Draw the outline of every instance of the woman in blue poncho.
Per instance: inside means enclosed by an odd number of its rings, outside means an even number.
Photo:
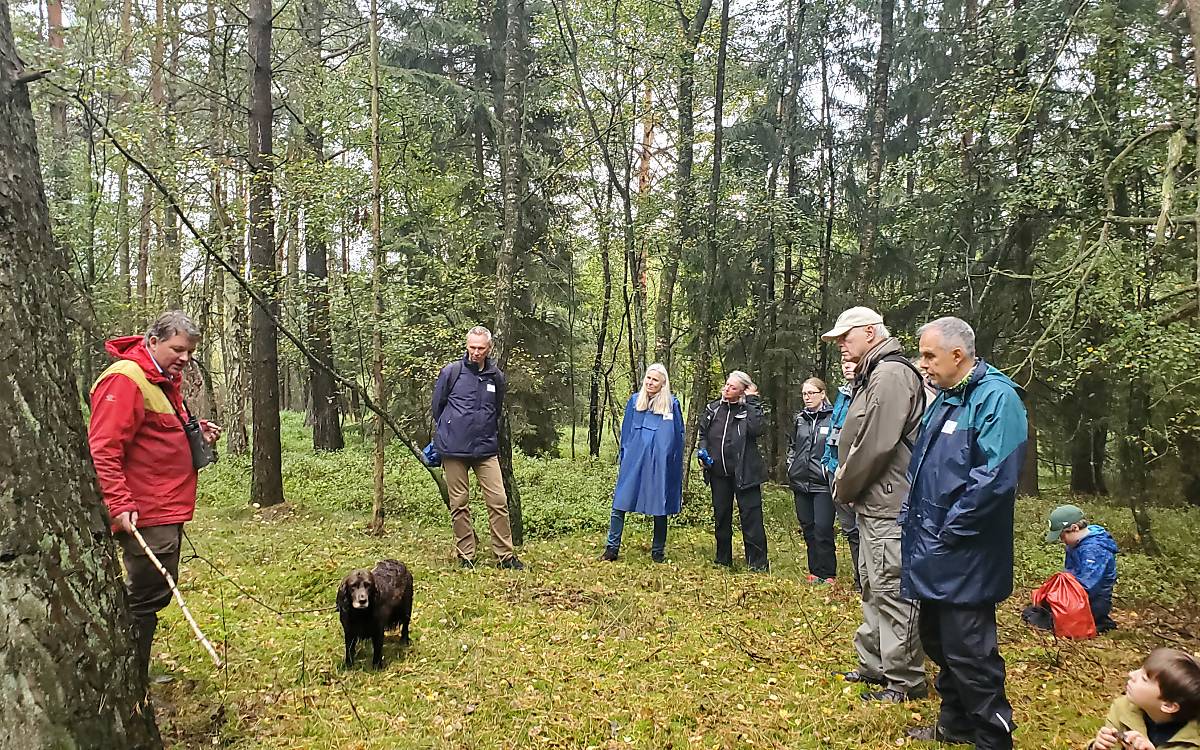
[[[624,526],[625,514],[630,511],[652,516],[654,520],[651,553],[654,562],[664,562],[667,531],[667,516],[680,513],[682,493],[683,423],[679,402],[671,395],[667,371],[662,364],[656,363],[647,368],[641,390],[628,399],[621,431],[618,476],[615,488],[607,544],[601,560],[614,561],[618,558]]]

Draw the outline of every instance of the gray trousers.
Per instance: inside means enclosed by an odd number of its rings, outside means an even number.
[[[869,677],[881,679],[887,687],[905,693],[925,690],[924,653],[919,636],[919,608],[916,602],[902,598],[900,594],[901,562],[900,528],[894,518],[876,518],[857,513],[856,520],[860,536],[859,567],[862,589],[863,622],[856,632],[854,641],[859,661],[859,671]]]

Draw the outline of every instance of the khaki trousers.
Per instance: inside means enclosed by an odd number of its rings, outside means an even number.
[[[475,534],[468,505],[470,494],[468,469],[473,469],[482,492],[488,512],[493,552],[498,560],[503,561],[514,557],[514,553],[507,501],[498,456],[484,459],[443,458],[442,463],[448,490],[452,525],[458,555],[462,559],[473,561],[476,553]]]
[[[900,596],[901,558],[900,528],[894,518],[880,518],[865,516],[859,513],[856,520],[860,535],[859,570],[861,581],[863,622],[856,632],[854,641],[859,660],[859,671],[868,676],[882,680],[887,687],[905,693],[924,690],[924,652],[920,641],[918,604]]]

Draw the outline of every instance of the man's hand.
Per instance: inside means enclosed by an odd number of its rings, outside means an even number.
[[[137,511],[127,511],[118,515],[114,520],[114,522],[119,531],[123,531],[131,534],[137,525],[138,517]]]
[[[210,445],[216,443],[219,439],[222,433],[222,428],[218,425],[207,420],[200,420],[199,423],[202,433],[205,439]]]

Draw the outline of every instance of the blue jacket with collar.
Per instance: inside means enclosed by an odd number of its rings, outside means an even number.
[[[498,430],[506,386],[506,377],[491,358],[486,358],[483,367],[472,364],[467,356],[459,362],[451,363],[443,367],[434,386],[431,409],[435,427],[433,442],[441,457],[464,459],[483,459],[499,455]]]
[[[909,599],[929,600],[960,605],[980,605],[1000,602],[1011,594],[1013,586],[1013,522],[1015,497],[1027,439],[1027,417],[1016,384],[998,370],[979,359],[964,386],[942,391],[925,415],[908,470],[912,488],[897,520],[902,525],[902,595]]]

